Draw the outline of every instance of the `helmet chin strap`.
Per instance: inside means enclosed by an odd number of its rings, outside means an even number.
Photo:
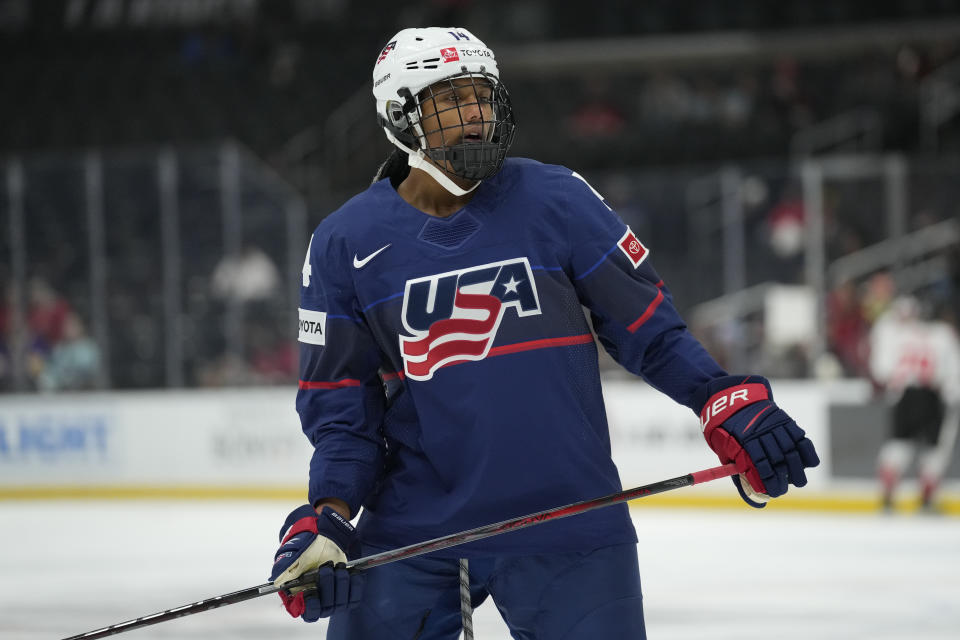
[[[417,150],[416,152],[408,155],[408,163],[410,167],[420,169],[425,171],[450,193],[456,196],[462,196],[472,192],[480,185],[480,181],[476,182],[473,186],[467,189],[461,188],[425,157],[422,150]]]
[[[415,150],[408,147],[402,143],[388,130],[384,128],[388,140],[408,154],[408,163],[411,168],[421,169],[426,172],[437,182],[449,192],[456,196],[462,196],[470,193],[476,189],[481,183],[481,181],[476,182],[473,186],[467,189],[461,188],[426,158],[422,150]]]

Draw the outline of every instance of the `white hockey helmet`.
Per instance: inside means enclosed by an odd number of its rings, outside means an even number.
[[[373,70],[373,91],[376,102],[378,122],[391,142],[408,155],[410,166],[423,169],[450,191],[458,195],[469,192],[484,179],[493,175],[500,169],[515,135],[516,124],[509,96],[499,77],[499,71],[493,52],[465,28],[406,28],[396,34],[380,52]],[[482,122],[483,135],[478,138],[461,137],[462,132],[443,136],[440,146],[427,146],[427,135],[440,129],[424,131],[422,119],[422,104],[435,96],[430,87],[446,80],[452,83],[459,78],[471,78],[475,93],[480,85],[491,92],[489,98],[476,95],[476,103],[492,102],[492,108]],[[443,173],[477,182],[471,189],[462,190]],[[465,120],[460,113],[460,124],[446,129],[461,129]],[[442,170],[427,161],[426,157],[432,159]],[[445,142],[449,136],[453,144]],[[440,111],[434,102],[434,111]]]

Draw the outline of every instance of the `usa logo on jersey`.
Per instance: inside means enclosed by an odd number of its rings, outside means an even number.
[[[405,376],[415,380],[429,380],[437,369],[453,363],[484,359],[489,352],[506,309],[513,308],[519,317],[541,314],[535,281],[527,258],[522,257],[406,281],[402,313],[403,324],[410,336],[400,336],[400,349],[404,362]]]

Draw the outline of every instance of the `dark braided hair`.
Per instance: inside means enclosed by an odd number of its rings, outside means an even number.
[[[408,155],[399,149],[395,148],[384,162],[379,167],[373,179],[374,183],[385,178],[389,178],[393,187],[396,189],[405,178],[409,175],[410,169],[408,162]]]

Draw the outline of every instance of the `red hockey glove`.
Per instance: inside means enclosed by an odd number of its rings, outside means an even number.
[[[818,466],[819,459],[813,444],[794,420],[773,402],[769,382],[761,376],[727,376],[710,381],[694,394],[694,406],[698,411],[705,438],[722,463],[734,462],[741,476],[732,478],[741,496],[751,506],[762,507],[766,499],[786,493],[789,484],[800,487],[807,483],[805,468]]]

